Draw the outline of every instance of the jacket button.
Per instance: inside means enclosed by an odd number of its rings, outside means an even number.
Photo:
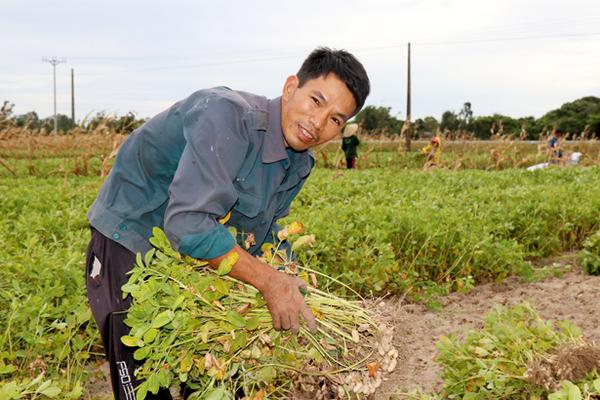
[[[112,238],[115,240],[121,239],[120,238],[120,234],[116,232],[112,234]]]

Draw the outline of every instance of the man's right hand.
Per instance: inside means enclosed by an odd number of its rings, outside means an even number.
[[[294,333],[298,333],[300,326],[300,316],[301,314],[309,330],[314,332],[317,328],[316,319],[304,300],[299,288],[306,288],[306,283],[297,277],[280,272],[274,271],[272,280],[260,291],[267,302],[267,306],[271,314],[273,323],[273,328],[277,330],[290,330]]]
[[[239,258],[229,273],[231,277],[252,285],[260,291],[264,298],[272,318],[274,330],[290,330],[295,333],[299,333],[300,323],[300,316],[302,316],[309,330],[316,331],[317,324],[314,316],[304,300],[299,288],[306,288],[306,284],[300,278],[280,272],[249,254],[237,244],[231,251],[239,254]],[[212,268],[218,268],[220,262],[227,257],[227,254],[208,261]]]

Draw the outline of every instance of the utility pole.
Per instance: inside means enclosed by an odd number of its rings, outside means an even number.
[[[73,124],[75,124],[75,106],[74,87],[74,71],[72,67],[71,69],[71,115]]]
[[[407,105],[406,118],[405,145],[406,151],[410,151],[411,147],[411,136],[412,132],[411,119],[411,47],[409,41],[408,46],[407,71]]]
[[[54,107],[54,134],[58,134],[58,121],[57,117],[56,96],[56,65],[66,62],[65,58],[49,57],[44,57],[41,61],[50,63],[53,67],[53,89],[54,97],[53,95],[54,103],[53,101]]]

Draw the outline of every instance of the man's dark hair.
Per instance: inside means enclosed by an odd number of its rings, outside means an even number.
[[[360,111],[370,91],[370,83],[366,72],[362,64],[351,54],[344,50],[335,50],[325,47],[319,47],[311,52],[302,65],[297,74],[300,88],[309,80],[324,77],[331,73],[335,74],[345,84],[352,94],[357,105],[353,115]]]

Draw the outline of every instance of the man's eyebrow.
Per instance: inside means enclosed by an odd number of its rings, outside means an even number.
[[[323,95],[323,93],[317,90],[315,90],[314,93],[314,95],[320,99],[323,103],[328,103],[328,102],[327,98]]]
[[[340,112],[336,112],[336,116],[337,115],[340,117],[345,121],[347,121],[349,118],[349,116],[345,114]]]
[[[329,103],[328,102],[327,98],[323,95],[323,93],[317,90],[315,90],[313,94],[317,97],[325,104]],[[350,117],[349,116],[341,112],[335,112],[335,114],[342,118],[342,119],[346,120]]]

